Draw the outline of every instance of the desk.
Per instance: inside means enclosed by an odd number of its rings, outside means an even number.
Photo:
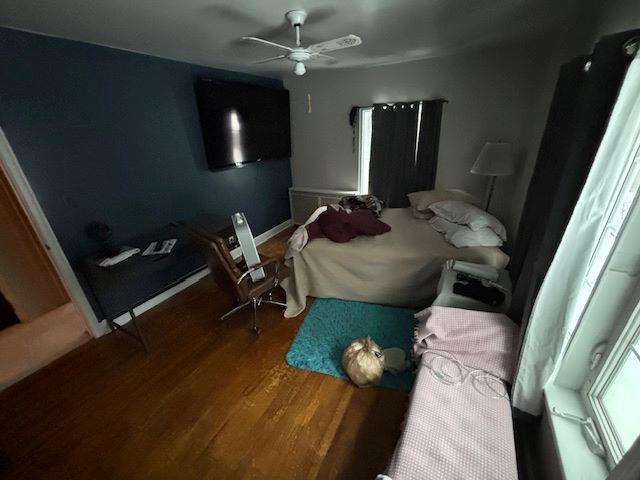
[[[144,256],[138,254],[116,265],[109,267],[101,267],[97,264],[100,259],[94,255],[84,258],[81,268],[100,309],[99,318],[107,322],[112,330],[120,330],[134,337],[148,350],[147,344],[137,325],[134,308],[178,284],[207,267],[206,256],[201,244],[190,235],[184,224],[195,222],[204,230],[228,238],[232,245],[235,238],[230,219],[211,215],[204,215],[187,221],[168,225],[156,231],[124,243],[128,246],[140,248],[142,252],[153,241],[159,241],[176,238],[177,242],[170,254]],[[114,322],[116,318],[127,313],[131,314],[134,331],[127,330]]]

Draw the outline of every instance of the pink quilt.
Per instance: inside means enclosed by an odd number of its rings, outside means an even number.
[[[518,339],[518,328],[506,315],[440,307],[433,307],[415,315],[421,320],[416,330],[414,352],[420,365],[411,396],[411,402],[406,416],[404,429],[389,466],[387,476],[394,480],[417,479],[447,480],[452,479],[497,480],[517,480],[517,472],[510,403],[508,395],[498,399],[496,394],[477,383],[483,375],[490,374],[507,382],[512,380],[515,347]],[[441,366],[435,369],[435,359],[446,363],[446,358],[454,358],[466,367],[466,371],[483,370],[472,375],[468,374],[461,382],[445,382],[437,376]]]

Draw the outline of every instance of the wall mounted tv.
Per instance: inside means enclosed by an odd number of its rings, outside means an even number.
[[[291,154],[290,135],[289,92],[284,89],[272,88],[242,83],[226,82],[204,78],[199,78],[196,84],[196,94],[205,149],[209,168],[213,170],[240,167],[249,163],[263,160],[288,158]]]

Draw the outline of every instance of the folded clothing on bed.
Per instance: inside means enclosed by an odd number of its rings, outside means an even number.
[[[294,232],[288,241],[288,246],[287,251],[285,254],[285,259],[291,259],[296,254],[300,252],[305,247],[309,240],[309,236],[306,227],[317,220],[320,215],[327,210],[328,206],[321,206],[314,211],[304,224],[300,225]]]
[[[339,204],[346,209],[353,211],[361,209],[366,209],[370,210],[378,217],[379,217],[384,207],[384,203],[374,195],[369,194],[365,195],[345,196],[340,200]]]
[[[374,212],[368,209],[359,209],[355,210],[350,213],[342,209],[327,208],[327,210],[318,216],[317,220],[306,226],[308,235],[310,241],[316,238],[327,238],[332,241],[338,243],[345,243],[361,235],[373,236],[382,234],[391,230],[391,227],[377,218]]]

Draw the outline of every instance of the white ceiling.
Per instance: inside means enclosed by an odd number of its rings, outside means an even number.
[[[352,33],[362,36],[364,45],[336,52],[337,65],[314,60],[309,69],[380,65],[443,55],[478,46],[505,41],[545,30],[566,22],[578,6],[577,0],[230,0],[0,0],[0,25],[129,50],[198,64],[249,72],[279,74],[291,71],[291,64],[285,60],[261,65],[251,65],[252,61],[281,54],[280,50],[239,41],[240,36],[258,36],[279,42],[293,43],[293,32],[284,19],[284,12],[296,8],[304,8],[310,13],[303,31],[303,44],[309,44]]]

